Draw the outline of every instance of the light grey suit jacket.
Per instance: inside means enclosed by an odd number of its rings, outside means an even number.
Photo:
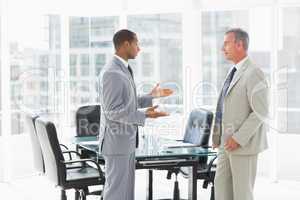
[[[101,114],[101,118],[99,136],[100,147],[103,155],[128,155],[135,151],[136,145],[136,135],[138,126],[143,126],[146,118],[145,113],[138,110],[138,107],[142,108],[152,106],[152,97],[149,95],[141,97],[137,97],[135,84],[133,78],[132,78],[128,69],[120,60],[113,56],[113,59],[105,66],[100,75],[100,94]]]
[[[248,58],[236,73],[230,85],[224,100],[224,106],[222,121],[222,133],[218,127],[214,125],[213,138],[213,143],[220,146],[222,134],[223,134],[227,134],[222,137],[228,138],[230,135],[242,146],[237,149],[229,153],[240,155],[254,155],[264,150],[268,147],[267,143],[266,128],[266,121],[268,117],[269,99],[268,93],[269,88],[263,72]]]

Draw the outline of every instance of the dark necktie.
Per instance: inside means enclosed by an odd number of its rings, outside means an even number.
[[[221,94],[218,100],[217,105],[215,117],[215,126],[217,126],[217,129],[218,127],[222,136],[222,124],[223,106],[225,97],[229,88],[231,82],[236,71],[236,69],[234,66],[231,71],[228,75],[225,81],[222,89]]]
[[[131,69],[130,65],[128,65],[128,69],[130,73],[132,78],[134,77],[133,74],[132,67]]]
[[[139,130],[137,126],[136,139],[136,148],[138,148],[139,142]],[[134,79],[132,68],[131,69],[130,65],[128,65],[128,69],[131,75],[132,79]]]

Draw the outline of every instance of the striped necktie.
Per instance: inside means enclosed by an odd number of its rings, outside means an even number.
[[[231,82],[237,69],[234,66],[231,71],[228,75],[225,81],[222,89],[221,94],[218,100],[217,105],[215,117],[215,124],[220,131],[220,132],[222,136],[222,122],[223,110],[224,100],[228,90]]]

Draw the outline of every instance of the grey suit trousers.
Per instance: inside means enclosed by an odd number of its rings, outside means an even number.
[[[219,149],[217,167],[215,179],[215,200],[252,200],[254,199],[253,195],[253,191],[255,180],[257,168],[257,154],[253,155],[233,155],[228,152],[224,150],[224,146]]]
[[[135,152],[128,155],[109,155],[104,156],[105,162],[105,172],[106,180],[104,190],[104,200],[134,200],[134,195],[135,173]]]

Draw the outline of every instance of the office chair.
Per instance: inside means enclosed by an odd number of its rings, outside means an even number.
[[[195,144],[205,148],[209,148],[208,143],[209,145],[209,140],[210,136],[213,117],[213,112],[203,109],[194,109],[190,114],[187,122],[184,137],[182,141],[185,142]],[[208,164],[208,156],[203,157],[199,157],[199,160],[197,174],[197,179],[203,180],[203,188],[207,188],[208,184],[213,183],[215,172],[213,161],[217,158],[215,156]],[[171,179],[172,174],[174,173],[176,178],[174,184],[173,200],[180,200],[180,192],[177,177],[180,172],[185,178],[189,176],[188,172],[186,172],[185,168],[175,168],[168,171],[167,175],[167,179]],[[211,200],[213,200],[214,196],[214,188],[212,185],[211,192]]]
[[[98,136],[99,134],[100,120],[101,109],[100,105],[88,105],[80,107],[79,107],[76,113],[75,119],[76,123],[76,137],[94,136]],[[97,157],[94,152],[84,149],[77,145],[76,146],[76,150],[78,153],[79,151],[82,156],[82,158],[86,158]]]
[[[88,106],[83,106],[79,108],[78,109],[76,112],[76,136],[80,137],[83,136],[95,136],[99,135],[100,119],[101,109],[100,105],[86,105]]]
[[[38,138],[36,134],[35,125],[34,126],[35,121],[38,117],[38,115],[32,114],[25,114],[25,124],[27,129],[29,133],[33,155],[34,167],[36,171],[40,174],[44,174],[45,170],[43,157],[42,152]]]
[[[56,129],[53,123],[43,119],[39,118],[35,121],[35,125],[38,138],[40,142],[42,152],[44,160],[45,169],[45,173],[46,177],[56,185],[60,187],[61,191],[61,200],[66,200],[67,198],[65,190],[70,189],[75,189],[75,200],[79,200],[80,199],[85,200],[87,195],[91,194],[88,191],[88,186],[99,185],[104,185],[105,180],[104,175],[98,163],[91,159],[65,160],[58,141]],[[81,166],[70,168],[67,167],[67,165],[72,163],[80,163]],[[90,166],[88,163],[92,163],[96,168]]]
[[[40,143],[37,136],[36,131],[35,124],[35,120],[39,117],[37,114],[29,113],[25,113],[25,125],[29,133],[33,155],[34,167],[36,171],[40,174],[44,174],[45,170],[44,166],[44,162],[41,148]],[[69,149],[66,145],[62,144],[59,144],[62,150],[63,154],[67,154],[70,160],[73,159],[72,154],[74,154],[74,153],[78,156],[82,156],[77,153],[78,152],[70,151]],[[76,164],[69,164],[68,167],[70,168],[74,167],[79,166],[77,162]]]

